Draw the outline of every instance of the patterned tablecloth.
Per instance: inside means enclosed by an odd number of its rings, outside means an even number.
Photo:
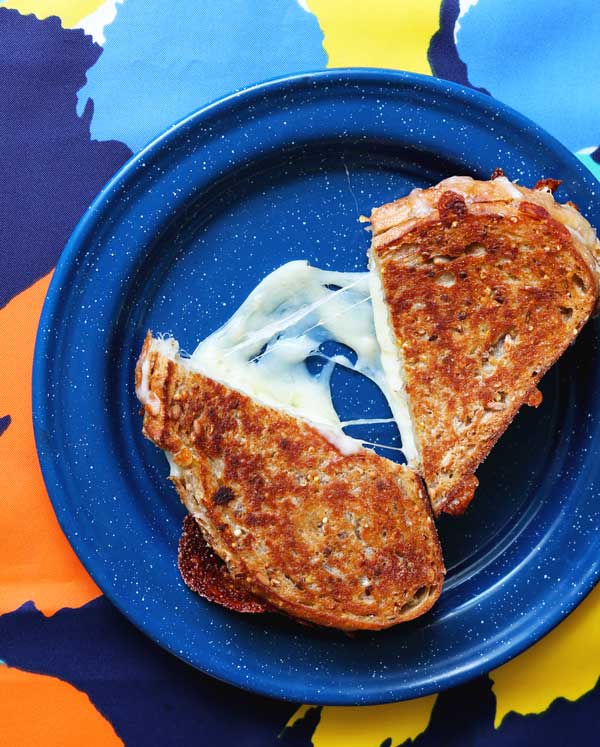
[[[31,421],[31,366],[36,325],[52,269],[73,227],[97,191],[128,157],[167,125],[201,105],[243,85],[287,73],[337,66],[391,67],[435,75],[483,90],[526,114],[559,138],[600,178],[600,6],[597,0],[504,2],[496,0],[430,0],[55,0],[0,0],[0,332],[2,369],[0,377],[0,746],[189,745],[389,747],[411,740],[417,745],[577,745],[599,743],[600,720],[600,586],[560,626],[517,659],[459,688],[406,703],[359,708],[311,707],[268,700],[216,682],[187,667],[144,637],[111,606],[83,569],[57,525],[37,464]]]

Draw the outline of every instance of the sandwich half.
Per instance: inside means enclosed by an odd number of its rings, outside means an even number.
[[[243,601],[261,600],[267,609],[276,610],[303,621],[346,630],[385,628],[421,615],[433,605],[442,590],[444,566],[431,510],[421,479],[414,471],[385,459],[355,442],[350,447],[304,420],[264,404],[193,369],[188,360],[180,357],[176,341],[157,339],[148,333],[136,369],[136,392],[144,407],[143,433],[168,454],[172,466],[171,480],[210,548],[223,561],[234,584],[247,595]],[[196,553],[188,525],[188,558]],[[191,567],[183,557],[187,577],[194,575],[194,559]]]
[[[512,183],[500,172],[490,181],[477,181],[467,177],[452,177],[427,190],[415,189],[406,197],[371,211],[372,244],[369,253],[376,332],[382,351],[382,358],[407,459],[423,475],[435,513],[462,514],[471,499],[478,483],[474,472],[524,403],[536,407],[542,400],[536,384],[581,330],[598,303],[600,249],[595,232],[573,205],[556,203],[552,194],[559,182],[544,179],[531,190]]]

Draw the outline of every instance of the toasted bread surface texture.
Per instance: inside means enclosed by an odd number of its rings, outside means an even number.
[[[547,179],[536,191],[516,186],[503,177],[484,183],[465,177],[453,177],[428,190],[415,190],[407,197],[374,210],[371,217],[373,235],[369,267],[378,276],[387,309],[386,323],[396,343],[418,456],[418,467],[426,482],[435,512],[462,513],[468,504],[478,483],[474,472],[525,402],[536,407],[542,400],[536,384],[577,335],[596,306],[598,295],[598,241],[592,228],[573,207],[556,204]]]
[[[249,613],[262,613],[268,611],[268,605],[253,595],[239,582],[232,577],[223,561],[214,553],[206,541],[194,517],[188,514],[184,519],[178,552],[178,567],[182,578],[190,589],[206,599],[238,612]]]
[[[346,630],[381,629],[417,617],[429,609],[440,594],[445,570],[429,504],[420,478],[412,470],[389,461],[364,448],[346,455],[308,422],[272,408],[193,370],[179,355],[175,341],[157,340],[148,335],[136,368],[136,388],[144,404],[144,435],[170,454],[175,466],[172,480],[182,500],[199,525],[208,544],[225,563],[232,577],[247,591],[282,612],[305,621]]]

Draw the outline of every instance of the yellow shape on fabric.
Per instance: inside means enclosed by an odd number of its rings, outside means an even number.
[[[499,727],[505,716],[512,711],[522,714],[541,713],[556,699],[561,697],[571,701],[576,700],[594,687],[600,676],[600,585],[598,585],[577,609],[556,628],[535,645],[513,660],[490,673],[496,698],[496,708],[495,727]]]
[[[310,710],[317,706],[305,705],[300,706],[300,707],[290,718],[284,727],[286,728],[290,727],[305,717]]]
[[[34,14],[38,19],[42,20],[51,16],[59,16],[64,28],[73,28],[81,21],[104,4],[105,0],[8,0],[0,6],[18,10],[21,14]]]
[[[392,68],[427,74],[432,74],[427,58],[427,52],[431,38],[439,27],[440,0],[357,0],[353,3],[346,0],[307,0],[307,6],[316,17],[324,34],[323,46],[329,57],[328,67],[362,66]]]
[[[374,706],[348,707],[326,706],[322,708],[320,720],[311,739],[314,747],[376,747],[390,737],[393,744],[400,744],[409,739],[414,739],[426,729],[429,723],[437,695],[432,695],[410,701]],[[291,726],[297,721],[305,716],[312,706],[303,705],[288,722],[287,726]]]

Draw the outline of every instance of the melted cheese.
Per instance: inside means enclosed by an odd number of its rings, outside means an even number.
[[[149,367],[150,363],[148,359],[145,359],[142,364],[141,369],[141,379],[139,385],[136,386],[136,395],[141,404],[148,408],[151,413],[156,416],[160,410],[160,401],[157,395],[149,389]]]
[[[523,193],[516,187],[514,183],[504,176],[500,176],[493,180],[492,184],[496,187],[501,187],[509,199],[519,200],[523,199]]]
[[[262,403],[309,421],[344,454],[355,453],[364,443],[343,433],[344,426],[386,421],[389,419],[361,419],[341,423],[332,402],[330,379],[335,365],[341,365],[366,375],[381,388],[401,426],[403,445],[407,458],[413,459],[414,442],[411,438],[410,421],[405,418],[402,402],[404,389],[398,371],[394,373],[393,386],[389,387],[386,380],[391,365],[383,366],[373,317],[371,273],[344,273],[317,269],[303,260],[284,264],[265,278],[223,326],[200,343],[187,362],[191,368],[244,393]],[[320,350],[321,344],[331,340],[346,345],[357,354],[354,364],[344,355],[327,356]],[[328,360],[318,375],[311,374],[305,362],[313,355]],[[407,438],[408,452],[403,442]]]
[[[373,265],[370,274],[371,301],[373,312],[375,330],[380,349],[380,359],[388,390],[386,395],[401,435],[402,450],[410,466],[418,465],[419,461],[414,432],[405,385],[403,362],[396,344],[391,326],[388,308],[385,302],[382,284],[378,269]]]
[[[167,451],[165,453],[169,464],[170,470],[170,477],[175,478],[183,478],[184,473],[180,466],[175,462],[173,454]]]

